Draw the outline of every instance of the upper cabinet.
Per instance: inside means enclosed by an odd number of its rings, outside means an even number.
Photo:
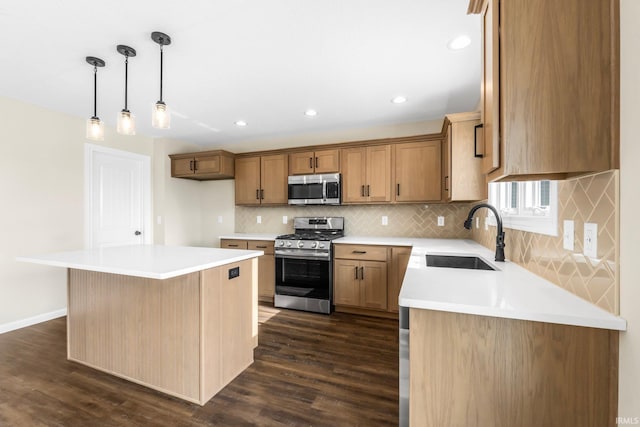
[[[551,0],[470,0],[469,12],[482,14],[483,36],[483,58],[481,100],[484,141],[483,168],[491,181],[551,178],[562,179],[573,175],[619,168],[619,1]]]
[[[241,157],[237,158],[235,164],[236,171],[235,190],[235,205],[270,205],[287,204],[288,200],[287,178],[288,176],[288,156],[285,154],[276,154],[263,156]]]
[[[339,149],[327,149],[323,150],[302,152],[289,154],[289,175],[296,175],[330,173],[338,173],[340,168],[339,157]]]
[[[221,150],[192,153],[176,154],[168,155],[171,159],[171,176],[173,177],[199,180],[234,179],[234,154]]]
[[[401,143],[394,146],[395,151],[394,172],[395,176],[394,197],[395,202],[410,202],[441,201],[441,140],[432,140],[432,141]]]
[[[391,145],[374,145],[364,147],[344,148],[341,152],[342,165],[341,169],[342,177],[342,204],[359,203],[380,203],[391,201]]]
[[[482,144],[482,129],[478,129],[480,122],[480,113],[476,112],[466,113],[450,114],[445,117],[443,128],[444,136],[442,162],[443,166],[442,179],[442,201],[470,201],[483,200],[487,198],[487,188],[486,181],[483,171],[483,161],[478,144]]]

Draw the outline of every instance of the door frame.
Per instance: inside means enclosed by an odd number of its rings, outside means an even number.
[[[153,234],[151,204],[151,191],[150,156],[111,148],[85,142],[84,147],[84,236],[85,248],[89,249],[93,247],[93,211],[92,207],[93,193],[93,161],[95,153],[104,153],[128,159],[142,162],[143,219],[143,244],[153,244]]]

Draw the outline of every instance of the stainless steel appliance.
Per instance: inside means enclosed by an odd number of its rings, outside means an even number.
[[[409,332],[409,308],[400,306],[399,309],[399,427],[405,427],[409,425]]]
[[[341,180],[340,174],[334,174],[297,175],[288,177],[288,204],[303,205],[315,205],[320,204],[339,205],[341,200]]]
[[[333,273],[332,248],[331,241],[344,235],[344,217],[300,217],[294,219],[294,234],[278,236],[275,241],[276,276],[274,306],[280,307],[329,314],[332,308]]]

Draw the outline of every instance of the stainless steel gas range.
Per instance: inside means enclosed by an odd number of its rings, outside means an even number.
[[[333,278],[333,257],[332,240],[344,236],[344,217],[300,217],[294,219],[294,233],[277,237],[275,241],[276,277],[274,305],[278,307],[329,314],[332,308]]]

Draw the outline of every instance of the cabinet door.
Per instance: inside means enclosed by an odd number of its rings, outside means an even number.
[[[221,239],[220,243],[220,247],[222,248],[231,249],[247,249],[248,247],[248,243],[246,240],[226,239]]]
[[[359,277],[360,271],[359,269],[361,265],[359,261],[352,260],[334,259],[334,305],[360,306],[360,282]]]
[[[221,167],[220,156],[195,157],[194,167],[196,175],[201,174],[215,174],[220,173]]]
[[[194,173],[193,166],[194,158],[186,158],[184,159],[171,159],[171,165],[172,177],[177,177],[192,176]]]
[[[342,184],[342,200],[344,204],[353,203],[361,203],[366,201],[365,194],[366,169],[367,153],[366,148],[350,148],[348,149],[343,149],[341,153],[342,163],[341,161]]]
[[[389,274],[388,293],[388,311],[393,312],[398,312],[399,310],[398,300],[399,294],[410,257],[411,247],[393,247],[391,250],[391,261]]]
[[[259,192],[260,188],[260,157],[236,158],[235,165],[235,205],[256,205],[260,204]]]
[[[391,202],[391,145],[382,145],[382,146],[367,147],[367,174],[366,189],[367,201],[374,202]]]
[[[288,186],[287,182],[288,172],[288,155],[284,154],[277,154],[279,155],[261,156],[261,204],[287,204],[288,200]]]
[[[314,152],[314,161],[315,173],[336,173],[340,171],[339,153],[339,149],[329,149],[327,150],[322,150]]]
[[[481,98],[484,148],[483,167],[483,172],[488,173],[500,167],[499,113],[500,86],[499,71],[499,21],[498,0],[485,0],[482,15],[483,36],[482,45],[482,55],[483,61],[481,87]]]
[[[440,200],[442,195],[441,179],[442,181],[441,166],[442,161],[441,154],[441,140],[400,144],[396,145],[395,167],[396,179],[396,191],[395,200],[399,202],[418,202]]]
[[[388,291],[387,282],[387,263],[378,261],[361,261],[360,271],[361,307],[368,308],[387,310],[387,297]]]
[[[289,154],[289,175],[297,175],[310,174],[314,173],[314,163],[315,159],[313,150],[308,152],[295,153]]]

